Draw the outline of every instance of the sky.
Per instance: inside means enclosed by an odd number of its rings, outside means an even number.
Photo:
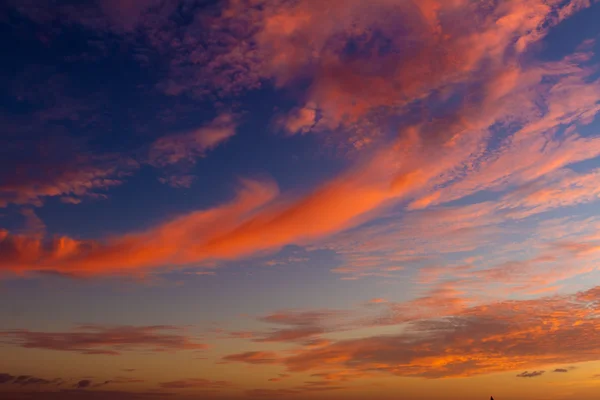
[[[423,400],[571,400],[594,397],[600,388],[600,37],[600,2],[591,0],[5,0],[0,3],[0,305],[0,398],[13,400],[76,399],[333,400],[394,399]]]

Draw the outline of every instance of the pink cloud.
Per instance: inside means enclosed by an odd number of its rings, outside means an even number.
[[[183,162],[194,163],[196,158],[204,156],[206,152],[213,149],[235,135],[237,124],[232,114],[221,114],[212,121],[204,126],[192,131],[161,137],[153,143],[150,147],[148,158],[151,165],[162,166]]]
[[[36,168],[32,165],[20,165],[10,177],[3,177],[0,181],[0,207],[5,207],[11,204],[41,206],[45,197],[60,197],[65,202],[74,204],[80,202],[81,198],[102,196],[102,191],[123,184],[123,178],[127,176],[138,167],[137,163],[130,158],[103,157],[91,158],[84,156],[80,156],[75,159],[57,163],[47,160],[48,164],[43,168]],[[45,163],[46,159],[37,162]]]
[[[315,109],[305,107],[303,108],[299,108],[294,110],[287,115],[277,120],[277,124],[283,128],[288,134],[305,133],[309,132],[317,122],[317,113]]]

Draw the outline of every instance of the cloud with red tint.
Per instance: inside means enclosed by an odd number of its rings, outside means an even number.
[[[109,326],[85,325],[66,332],[45,332],[25,330],[0,330],[0,337],[3,343],[30,349],[41,349],[74,352],[89,355],[118,355],[123,352],[134,351],[154,352],[171,351],[202,350],[207,348],[206,344],[197,343],[191,338],[180,333],[180,328],[172,326]]]
[[[99,153],[60,136],[41,139],[36,145],[16,134],[3,152],[2,166],[12,172],[0,174],[0,208],[4,208],[12,204],[42,206],[47,198],[56,198],[66,204],[78,204],[87,199],[107,199],[109,190],[121,185],[144,165],[152,165],[161,171],[160,181],[175,187],[190,187],[194,177],[189,171],[198,158],[225,141],[236,133],[237,122],[234,115],[229,113],[222,113],[212,121],[194,130],[162,136],[148,145],[120,153]],[[19,158],[15,157],[16,152],[25,154]]]
[[[325,10],[320,2],[309,0],[296,2],[239,0],[226,3],[219,14],[198,16],[186,31],[190,37],[189,44],[174,49],[177,55],[164,89],[171,93],[187,92],[199,95],[216,92],[223,95],[254,88],[269,79],[278,87],[294,87],[296,82],[311,82],[304,99],[306,106],[294,109],[282,124],[289,133],[304,132],[316,125],[335,127],[347,123],[357,123],[360,118],[382,109],[395,110],[414,101],[433,96],[439,90],[446,90],[453,85],[469,82],[492,71],[500,71],[507,65],[517,64],[519,56],[544,37],[550,27],[589,5],[587,1],[551,2],[514,0],[500,4],[432,0],[399,2],[387,0],[377,0],[368,4],[357,0],[337,0],[328,2]],[[361,135],[371,136],[377,133],[373,131],[359,133],[350,140],[356,142]],[[322,115],[317,125],[313,110],[318,110]],[[477,23],[466,25],[459,23],[466,18]],[[169,47],[167,40],[156,44],[160,48]],[[213,27],[210,33],[198,28],[206,25]],[[494,97],[502,97],[503,89],[494,91]],[[202,52],[193,49],[203,43]]]
[[[194,66],[183,68],[178,57],[171,65],[174,75],[186,70],[185,79],[201,72],[205,83],[185,85],[192,92],[209,81],[227,91],[229,85],[253,85],[270,78],[279,86],[288,86],[307,73],[312,83],[306,96],[306,105],[296,109],[287,120],[293,129],[304,130],[318,115],[324,126],[352,125],[384,107],[400,114],[409,113],[416,100],[450,109],[443,115],[429,115],[402,123],[395,138],[386,142],[376,141],[348,170],[301,196],[281,195],[273,182],[245,182],[235,200],[174,218],[145,231],[90,240],[61,237],[41,239],[0,231],[0,268],[15,271],[56,271],[75,274],[104,274],[236,259],[275,251],[289,244],[313,245],[330,236],[355,227],[402,205],[409,212],[436,206],[486,190],[500,191],[528,184],[545,177],[536,190],[513,199],[508,195],[494,211],[518,217],[558,207],[592,202],[595,194],[581,195],[595,183],[596,176],[569,176],[564,167],[599,156],[600,148],[596,136],[583,137],[575,133],[578,124],[589,123],[599,110],[600,86],[589,63],[590,53],[583,50],[562,60],[544,63],[523,63],[519,57],[550,28],[586,4],[579,2],[514,1],[488,6],[461,1],[396,2],[384,0],[368,5],[358,1],[332,1],[326,6],[339,17],[332,21],[316,2],[309,0],[296,3],[231,1],[221,13],[198,15],[184,30],[190,34],[175,52]],[[231,114],[222,114],[203,128],[157,139],[149,149],[150,162],[161,167],[193,161],[234,134],[236,124]],[[371,254],[330,246],[349,258],[349,265],[336,270],[360,276],[393,277],[407,257],[382,251]],[[181,187],[191,186],[192,176],[187,173],[162,176],[162,182]],[[234,27],[251,30],[247,41],[216,40]],[[462,230],[453,249],[473,249],[474,230]],[[203,34],[213,39],[200,55],[189,51],[203,41]],[[554,202],[544,202],[544,193],[554,194],[566,191],[574,192]],[[227,84],[213,75],[224,69],[236,77]],[[390,270],[374,271],[383,259],[398,261]],[[371,123],[368,136],[354,142],[365,143],[382,128]],[[200,22],[211,23],[211,33],[192,31]],[[172,35],[167,33],[153,44],[170,46]],[[499,127],[507,129],[500,147],[495,134]],[[457,23],[471,15],[476,27]],[[465,100],[451,106],[447,100],[455,95]],[[73,202],[72,196],[63,192],[65,201]],[[385,51],[387,46],[408,51]],[[238,48],[256,45],[252,51]],[[381,32],[371,30],[376,24]]]
[[[277,119],[277,125],[284,129],[288,134],[305,133],[309,132],[317,123],[317,113],[315,109],[307,108],[303,108],[297,109],[285,116]]]
[[[288,374],[279,374],[277,377],[271,378],[267,381],[272,382],[279,382],[285,379],[290,377],[292,375]]]
[[[278,353],[270,352],[255,351],[253,352],[248,352],[230,355],[223,357],[223,361],[230,362],[243,362],[251,364],[277,364],[279,359]]]
[[[187,379],[174,381],[164,382],[160,383],[160,387],[167,389],[187,389],[191,388],[205,390],[219,390],[229,388],[232,386],[231,382],[223,381],[217,381],[198,378],[193,379]]]
[[[230,232],[244,220],[250,218],[256,210],[272,200],[278,193],[277,187],[271,182],[263,182],[244,180],[235,200],[205,211],[199,211],[177,218],[149,231],[108,239],[104,242],[75,240],[68,237],[57,237],[46,241],[21,235],[13,235],[6,231],[0,230],[0,251],[3,267],[14,270],[60,270],[64,272],[94,274],[116,272],[120,270],[134,269],[169,264],[184,264],[206,260],[219,254],[211,253],[210,242],[215,239]],[[116,268],[111,271],[105,269],[112,263]],[[205,246],[200,246],[199,240],[203,241]]]
[[[79,276],[146,273],[155,269],[213,266],[253,256],[268,256],[289,244],[334,251],[342,263],[333,270],[348,279],[404,280],[415,272],[420,284],[405,302],[374,300],[360,310],[381,314],[345,321],[346,313],[335,311],[280,311],[258,319],[268,328],[229,333],[264,350],[241,348],[221,360],[261,366],[283,367],[321,380],[283,389],[258,388],[245,393],[258,398],[297,396],[343,389],[338,383],[380,374],[428,378],[459,377],[506,371],[530,379],[565,363],[598,360],[598,289],[571,295],[549,296],[570,279],[596,271],[600,245],[597,221],[571,218],[548,220],[547,216],[597,202],[600,195],[600,171],[583,168],[600,155],[600,139],[588,126],[600,112],[600,83],[592,41],[585,41],[573,54],[536,61],[537,52],[550,29],[592,3],[585,0],[516,0],[477,2],[466,0],[297,0],[236,0],[215,2],[108,0],[83,3],[22,0],[15,7],[35,22],[93,33],[109,53],[116,49],[136,49],[131,58],[145,66],[156,61],[158,82],[144,82],[142,105],[153,111],[152,96],[167,98],[179,107],[195,108],[198,99],[209,100],[215,120],[192,124],[172,109],[158,111],[185,127],[165,130],[151,120],[132,142],[150,138],[144,146],[103,157],[81,146],[48,158],[57,151],[40,146],[40,157],[7,164],[7,176],[0,176],[0,207],[29,206],[18,211],[27,222],[25,231],[0,229],[0,271],[25,275],[42,272]],[[245,179],[231,199],[164,219],[143,229],[89,238],[52,234],[30,206],[41,206],[50,197],[71,205],[103,196],[144,165],[157,168],[161,184],[189,189],[198,160],[231,141],[241,124],[239,105],[225,99],[260,87],[293,97],[293,103],[279,100],[271,125],[291,137],[276,140],[301,141],[308,132],[346,156],[346,169],[309,189],[280,193],[278,184],[268,179]],[[85,326],[65,332],[0,330],[0,340],[13,346],[89,354],[199,350],[207,347],[173,326]],[[52,97],[57,106],[46,109],[37,117],[67,127],[82,113],[77,107]],[[161,388],[217,391],[231,387],[227,381],[192,378],[159,383]],[[340,339],[333,334],[352,329],[397,327],[393,334]],[[82,396],[105,384],[83,379],[65,397]],[[39,378],[0,374],[1,379],[43,383]],[[126,98],[123,115],[110,103],[116,117],[132,120]],[[88,396],[121,398],[137,395],[107,392]],[[514,296],[546,296],[532,300],[506,300],[507,292]],[[153,132],[175,132],[156,138]],[[298,172],[309,176],[312,167]]]
[[[380,304],[384,304],[388,302],[386,299],[380,298],[375,298],[370,300],[369,300],[367,304],[376,305]]]
[[[348,171],[332,181],[326,183],[309,194],[296,200],[272,202],[278,194],[277,188],[272,182],[242,181],[242,187],[233,201],[205,211],[194,212],[174,219],[145,232],[107,239],[103,242],[93,241],[77,241],[67,237],[53,239],[47,242],[2,232],[0,248],[4,256],[3,268],[20,271],[55,270],[93,274],[162,266],[169,264],[185,264],[213,259],[232,259],[273,250],[294,242],[301,243],[322,237],[358,223],[361,216],[381,206],[386,202],[406,195],[422,182],[440,171],[435,168],[428,171],[410,169],[397,173],[393,158],[397,154],[392,150],[369,159],[360,169]],[[308,220],[315,222],[310,224],[304,224]],[[114,270],[107,269],[112,265]]]
[[[158,178],[161,182],[176,187],[189,187],[194,175],[180,173],[186,171],[200,158],[205,157],[207,153],[222,144],[235,135],[238,124],[237,117],[230,113],[222,113],[211,121],[194,130],[171,134],[160,137],[150,144],[147,157],[144,161],[155,167],[170,170],[175,168],[179,169],[179,174]]]
[[[21,209],[21,213],[25,220],[25,233],[30,236],[34,236],[39,235],[43,236],[46,231],[46,226],[33,209],[27,208]]]
[[[258,336],[254,341],[257,342],[300,342],[309,340],[327,332],[339,323],[340,317],[347,316],[347,312],[331,310],[329,311],[282,311],[265,316],[259,319],[260,321],[272,324],[283,325],[287,327],[276,329]]]
[[[534,300],[506,301],[473,307],[443,316],[416,320],[403,325],[403,334],[367,337],[356,339],[340,340],[318,348],[300,348],[289,356],[269,354],[269,363],[284,365],[292,372],[320,371],[324,373],[350,372],[357,374],[378,372],[410,377],[414,376],[430,378],[469,376],[568,362],[583,362],[598,359],[598,350],[595,345],[599,331],[597,309],[600,299],[600,291],[598,287],[575,295],[547,297]],[[226,356],[228,361],[252,362],[253,356],[245,354]],[[567,342],[571,344],[567,349],[560,344]]]
[[[118,159],[105,157],[97,158],[91,158],[84,156],[79,156],[74,159],[57,161],[40,159],[33,161],[31,165],[25,165],[26,160],[10,175],[3,174],[0,178],[0,208],[13,204],[21,205],[32,204],[38,206],[42,205],[45,197],[57,197],[66,203],[78,204],[82,198],[101,198],[105,196],[104,191],[113,187],[123,184],[123,179],[138,167],[137,161],[127,158]]]
[[[148,152],[148,163],[155,166],[164,168],[165,167],[175,165],[193,165],[198,157],[204,157],[206,152],[213,149],[227,140],[236,134],[237,123],[234,116],[230,114],[225,113],[218,116],[212,121],[206,125],[192,131],[164,136],[158,139],[151,144]],[[181,176],[173,176],[161,179],[161,183],[167,183],[173,186],[180,187],[189,187],[191,183],[191,175],[183,175]]]

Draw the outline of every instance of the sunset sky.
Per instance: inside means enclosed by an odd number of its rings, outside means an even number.
[[[597,397],[600,392],[600,15],[598,0],[1,0],[0,11],[0,399],[347,400],[513,400],[571,400]]]

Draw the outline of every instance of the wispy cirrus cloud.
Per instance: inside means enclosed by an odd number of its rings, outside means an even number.
[[[225,113],[218,116],[207,124],[193,131],[161,137],[151,144],[149,152],[149,162],[156,165],[163,166],[184,161],[193,162],[196,158],[204,156],[205,152],[214,148],[236,134],[236,129],[237,123],[233,114]]]
[[[180,170],[177,175],[170,175],[160,181],[176,187],[189,187],[194,175],[182,174],[181,170],[186,171],[190,165],[195,164],[197,159],[205,156],[208,151],[213,149],[236,134],[237,121],[235,116],[229,113],[223,113],[205,125],[194,130],[186,132],[167,135],[159,138],[151,144],[148,153],[148,163],[157,167],[171,169],[176,165]]]
[[[359,118],[381,109],[394,109],[433,95],[438,90],[446,90],[449,86],[473,80],[476,72],[486,77],[518,62],[518,56],[544,37],[550,27],[589,5],[589,2],[574,1],[559,3],[513,1],[500,5],[484,5],[459,1],[395,2],[379,0],[369,6],[359,1],[333,1],[327,4],[327,11],[338,16],[334,22],[316,1],[307,0],[293,3],[278,1],[237,1],[228,3],[218,16],[208,14],[198,17],[187,32],[194,38],[189,44],[208,43],[203,54],[187,52],[185,45],[179,49],[166,88],[178,88],[177,93],[184,91],[203,94],[215,90],[221,93],[229,93],[258,86],[263,81],[272,81],[277,87],[293,87],[297,81],[312,82],[304,96],[306,105],[293,110],[285,125],[288,130],[302,132],[317,123],[311,110],[318,109],[322,116],[317,125],[332,127],[357,122]],[[455,22],[466,15],[479,22],[475,26],[465,26]],[[349,140],[359,143],[361,134],[376,135],[375,131],[356,132]],[[208,33],[193,26],[209,23],[216,29]],[[494,90],[493,96],[501,98],[505,89]],[[226,41],[214,39],[231,37],[245,40]],[[483,13],[490,18],[475,18]],[[505,83],[510,83],[511,76],[506,76]],[[419,43],[418,52],[412,43]]]
[[[344,319],[349,317],[349,313],[339,310],[299,311],[287,310],[289,311],[281,311],[259,318],[259,320],[266,323],[279,325],[285,327],[276,329],[263,333],[255,333],[256,338],[252,340],[256,342],[301,342],[316,338],[325,333],[335,328],[337,330]]]
[[[45,199],[55,197],[68,204],[80,204],[84,199],[107,197],[107,191],[121,185],[145,163],[154,166],[166,176],[159,178],[164,182],[176,187],[189,187],[193,180],[193,175],[189,173],[189,168],[209,151],[236,134],[237,122],[232,114],[221,114],[205,125],[189,132],[170,134],[159,137],[146,149],[136,149],[130,152],[99,155],[84,153],[79,149],[62,150],[56,152],[56,158],[45,150],[32,159],[21,159],[12,164],[14,172],[10,174],[0,174],[0,207],[6,207],[10,204],[42,206]],[[58,147],[61,143],[49,143]]]
[[[399,137],[379,148],[375,145],[351,168],[300,197],[280,196],[272,183],[261,184],[269,194],[252,208],[225,218],[223,211],[238,201],[185,215],[143,232],[111,237],[96,242],[68,238],[36,240],[3,232],[2,246],[7,254],[5,268],[22,271],[59,269],[74,272],[101,273],[203,262],[214,259],[233,259],[276,250],[288,244],[308,245],[360,224],[406,201],[408,211],[438,205],[486,190],[495,190],[513,185],[525,185],[577,162],[588,160],[600,154],[597,137],[580,137],[571,128],[561,134],[558,128],[589,122],[598,111],[598,82],[592,79],[595,68],[589,65],[590,53],[583,50],[562,60],[545,63],[524,63],[517,57],[545,36],[546,30],[586,4],[578,2],[558,3],[514,1],[486,8],[463,2],[398,3],[380,0],[375,7],[366,7],[360,1],[332,2],[328,7],[341,13],[338,21],[325,20],[314,2],[270,3],[251,7],[243,1],[227,4],[220,14],[199,14],[186,30],[202,20],[215,23],[212,33],[190,32],[189,40],[175,53],[193,58],[186,47],[204,41],[203,35],[226,35],[240,19],[249,22],[249,40],[243,43],[211,41],[205,52],[211,55],[211,46],[225,46],[214,60],[197,59],[192,65],[172,63],[172,72],[188,71],[182,82],[189,83],[197,73],[212,78],[211,85],[220,82],[211,71],[234,71],[239,83],[251,88],[262,79],[273,79],[276,85],[287,87],[307,73],[314,81],[308,92],[303,110],[319,110],[323,123],[334,127],[349,124],[383,107],[402,115],[403,109],[418,100],[448,108],[448,112],[417,119],[400,128]],[[230,114],[222,114],[211,123],[197,130],[161,137],[150,146],[149,162],[161,167],[193,161],[234,134],[236,123]],[[515,214],[592,201],[594,195],[578,196],[595,182],[593,175],[539,185],[538,192],[511,199]],[[574,193],[555,204],[534,205],[533,201],[554,185],[556,191]],[[425,50],[364,52],[368,48],[387,46],[412,49],[406,38],[422,44]],[[190,186],[192,178],[188,173],[164,176],[161,181],[177,186]],[[454,21],[465,15],[488,15],[470,30]],[[405,27],[412,35],[399,35],[397,21],[388,14],[410,22]],[[303,130],[313,113],[298,113],[297,129]],[[208,224],[200,215],[220,215],[224,222]],[[446,100],[454,94],[466,100],[450,107]],[[376,266],[380,253],[360,260]],[[507,128],[499,146],[497,136],[498,126]],[[158,46],[171,42],[168,33],[154,45]],[[131,7],[135,14],[158,8]],[[403,267],[394,264],[394,270],[380,272],[388,277]],[[254,43],[253,52],[237,48]],[[370,28],[376,23],[382,31],[376,35]],[[139,29],[149,34],[157,26]],[[77,197],[65,195],[65,201],[77,201]],[[199,86],[187,85],[190,91],[201,90]],[[381,130],[374,125],[366,133]],[[34,249],[25,256],[23,248]],[[373,71],[371,65],[383,66]],[[154,23],[167,23],[159,18]],[[161,246],[153,245],[160,238]]]
[[[60,198],[65,203],[77,204],[84,198],[100,198],[104,196],[106,190],[123,184],[125,178],[138,168],[138,163],[131,158],[105,157],[90,157],[82,155],[64,160],[57,160],[47,159],[42,156],[29,164],[24,159],[11,175],[4,174],[0,176],[0,207],[6,207],[10,204],[42,206],[45,198],[54,197]]]

